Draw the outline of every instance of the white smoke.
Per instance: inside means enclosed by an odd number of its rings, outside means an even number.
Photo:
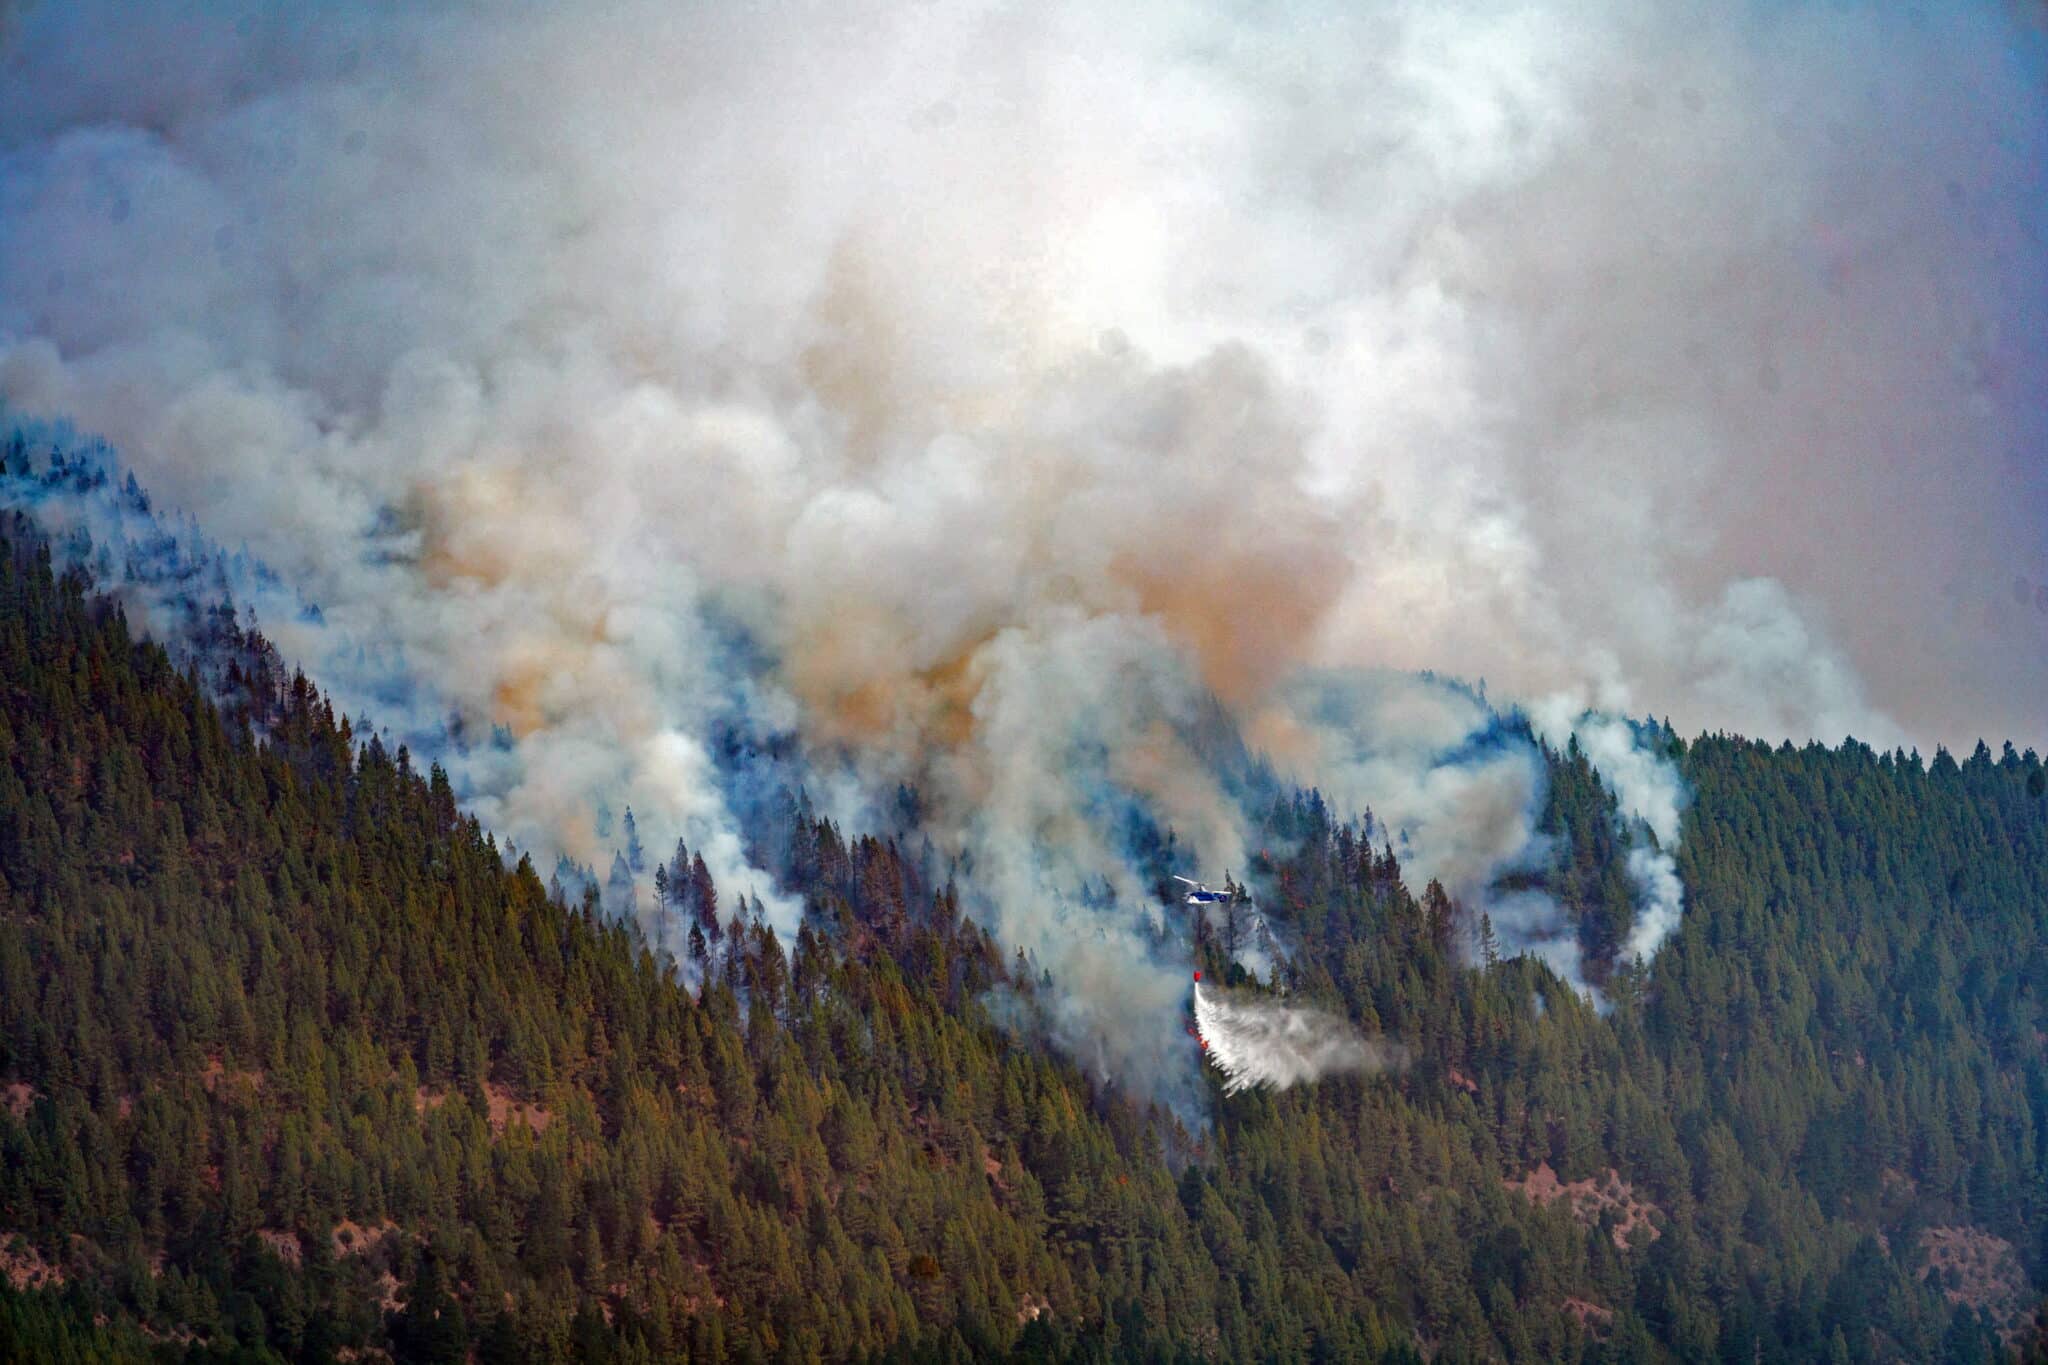
[[[652,847],[679,834],[786,931],[799,910],[747,856],[722,729],[781,742],[849,826],[872,795],[914,783],[992,925],[1055,973],[1065,1041],[1119,1075],[1170,1066],[1179,975],[1107,815],[1134,801],[1196,845],[1209,869],[1242,869],[1247,822],[1186,737],[1212,694],[1284,770],[1407,833],[1404,859],[1475,901],[1500,873],[1536,864],[1540,767],[1451,689],[1389,683],[1333,724],[1301,672],[1438,668],[1615,713],[1650,703],[1688,723],[1828,737],[2039,723],[2048,633],[2011,609],[2015,576],[2048,582],[2032,541],[2045,498],[2026,404],[2038,372],[2013,245],[2038,223],[2043,114],[2029,75],[2039,44],[1996,13],[1649,14],[1619,3],[1555,14],[1490,4],[1233,17],[1197,6],[665,5],[267,7],[45,0],[14,12],[0,46],[0,402],[108,435],[158,498],[270,563],[322,611],[261,623],[353,711],[422,737],[449,729],[446,761],[464,799],[502,836],[603,869],[613,851],[591,812],[632,807]],[[1488,903],[1503,936],[1578,977],[1570,924],[1528,895]],[[1668,934],[1655,862],[1636,872],[1647,951]]]
[[[1397,1045],[1369,1039],[1347,1021],[1324,1011],[1205,989],[1199,982],[1194,985],[1194,1005],[1197,1028],[1208,1058],[1224,1076],[1224,1092],[1231,1095],[1253,1087],[1282,1089],[1336,1075],[1398,1068],[1406,1063],[1406,1051]]]
[[[1639,893],[1638,914],[1623,947],[1622,959],[1648,962],[1676,930],[1683,912],[1683,890],[1673,857],[1668,852],[1638,846],[1630,850],[1627,859],[1628,872]]]
[[[1472,911],[1489,916],[1506,953],[1539,957],[1576,989],[1586,990],[1576,925],[1548,895],[1527,889],[1501,893],[1494,884],[1511,873],[1537,871],[1549,851],[1538,831],[1545,789],[1544,757],[1525,736],[1509,729],[1478,693],[1460,684],[1405,673],[1322,673],[1299,676],[1278,692],[1279,702],[1253,719],[1250,737],[1290,780],[1319,787],[1338,811],[1371,811],[1377,826],[1395,839],[1404,874],[1418,889],[1432,878]]]
[[[1640,826],[1655,842],[1634,841],[1627,854],[1627,873],[1637,892],[1637,916],[1621,952],[1624,960],[1649,961],[1676,930],[1683,915],[1683,888],[1675,862],[1688,793],[1674,763],[1646,743],[1647,732],[1618,717],[1579,710],[1575,698],[1557,695],[1530,706],[1530,718],[1549,744],[1561,750],[1572,738],[1612,792],[1627,836]]]

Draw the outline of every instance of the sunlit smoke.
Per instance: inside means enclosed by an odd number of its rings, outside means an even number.
[[[1493,918],[1503,941],[1582,981],[1574,925],[1547,897],[1494,884],[1541,864],[1542,758],[1469,689],[1410,676],[1425,667],[1488,680],[1496,698],[1571,696],[1568,720],[1655,707],[1687,723],[1836,739],[2039,726],[2048,621],[2012,612],[2014,578],[2048,584],[2047,518],[2030,392],[2048,385],[2027,327],[2041,284],[2017,253],[2040,224],[2038,42],[1996,12],[1647,15],[1621,4],[1552,15],[1491,5],[1229,18],[1196,7],[466,6],[149,6],[85,0],[20,8],[0,39],[0,402],[108,436],[158,499],[275,571],[260,623],[348,708],[432,748],[481,820],[522,847],[610,868],[605,808],[703,853],[731,910],[747,894],[787,933],[801,909],[748,848],[741,812],[790,774],[850,828],[910,784],[976,913],[1053,974],[1061,1041],[1107,1073],[1151,1085],[1182,1056],[1173,1019],[1184,965],[1112,816],[1137,806],[1218,872],[1244,869],[1248,816],[1198,736],[1213,705],[1279,770],[1399,835],[1403,860]],[[1651,957],[1681,910],[1658,761],[1581,735],[1641,838],[1628,855],[1641,909],[1627,949]],[[769,775],[720,757],[733,732],[795,755]]]

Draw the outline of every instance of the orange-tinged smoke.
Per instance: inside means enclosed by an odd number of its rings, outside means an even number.
[[[1226,703],[1242,707],[1256,702],[1275,683],[1300,666],[1334,598],[1333,588],[1341,582],[1342,558],[1336,547],[1309,544],[1293,562],[1280,562],[1209,543],[1198,528],[1186,537],[1181,553],[1169,556],[1125,554],[1112,565],[1112,572],[1136,591],[1143,612],[1160,617],[1172,638],[1193,652],[1205,684]]]
[[[829,597],[827,607],[788,635],[779,660],[779,677],[802,704],[807,738],[820,745],[854,749],[879,745],[954,748],[967,739],[976,684],[971,661],[988,636],[975,637],[926,662],[912,659],[906,622],[884,605],[851,593]]]
[[[421,534],[420,573],[439,590],[479,596],[501,593],[518,602],[516,614],[469,644],[468,666],[473,685],[486,697],[491,721],[522,740],[577,710],[595,707],[614,720],[625,720],[624,736],[643,735],[655,726],[653,707],[604,647],[615,642],[612,601],[588,582],[586,551],[568,520],[555,514],[558,494],[550,482],[517,464],[468,463],[435,480],[417,483],[409,503]]]
[[[1315,732],[1304,725],[1291,710],[1280,706],[1260,708],[1245,725],[1245,740],[1251,747],[1267,756],[1285,773],[1296,780],[1312,781],[1321,757],[1321,744]]]

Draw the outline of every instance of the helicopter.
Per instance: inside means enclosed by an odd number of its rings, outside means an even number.
[[[1182,883],[1190,888],[1184,899],[1187,905],[1227,904],[1234,899],[1233,894],[1226,892],[1218,892],[1197,881],[1174,874],[1173,879]]]

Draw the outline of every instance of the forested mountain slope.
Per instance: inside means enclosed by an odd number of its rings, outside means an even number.
[[[1253,868],[1267,910],[1294,946],[1293,990],[1405,1041],[1407,1071],[1213,1100],[1214,1125],[1196,1131],[1100,1086],[1035,1040],[1033,980],[970,921],[910,834],[883,842],[821,821],[796,797],[768,840],[809,921],[794,944],[746,921],[680,850],[670,877],[705,942],[690,990],[628,930],[559,897],[459,811],[443,776],[367,742],[253,638],[235,639],[225,698],[213,697],[15,526],[0,554],[0,1253],[0,1359],[404,1360],[1198,1359],[1974,1360],[2020,1343],[2047,1267],[2048,798],[2032,755],[1935,760],[1666,736],[1696,793],[1680,855],[1689,915],[1650,973],[1614,971],[1603,1016],[1528,960],[1462,966],[1463,913],[1433,887],[1412,894],[1384,843],[1305,792],[1276,799],[1264,834],[1287,858]],[[1589,948],[1617,941],[1611,803],[1581,755],[1567,750],[1551,774],[1552,888],[1582,913]]]

